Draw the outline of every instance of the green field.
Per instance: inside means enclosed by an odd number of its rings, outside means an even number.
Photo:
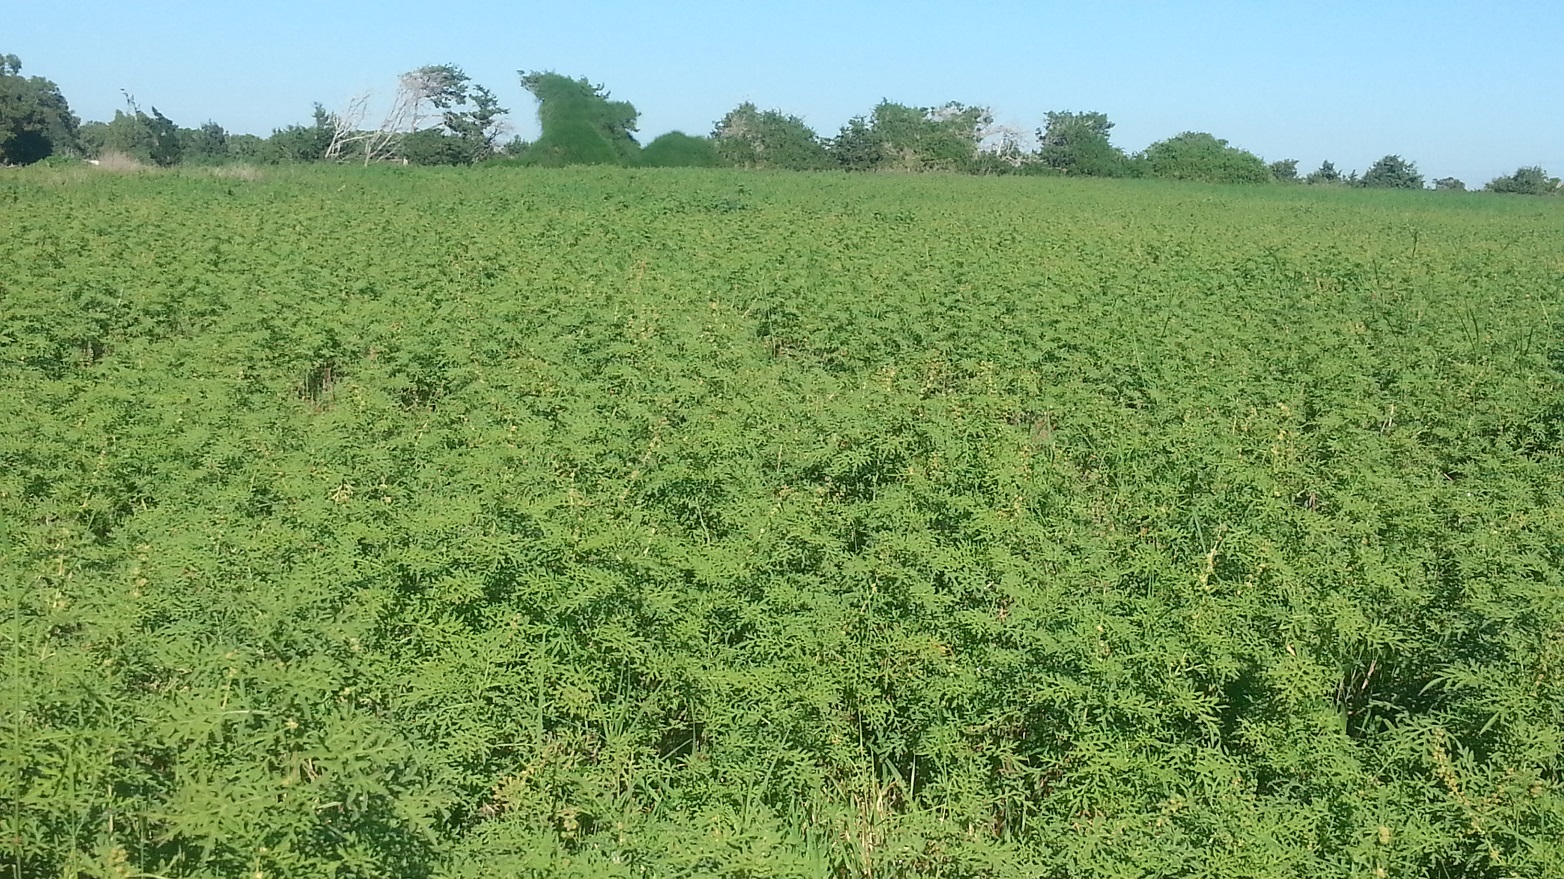
[[[1558,877],[1564,861],[1564,204],[1507,197],[1073,180],[606,170],[282,168],[238,176],[0,170],[0,580],[7,593],[0,877],[236,877],[789,876],[888,877]]]

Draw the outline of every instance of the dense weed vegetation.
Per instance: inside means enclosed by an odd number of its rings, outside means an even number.
[[[1564,210],[1553,204],[1411,194],[1091,182],[576,169],[560,171],[297,168],[256,180],[169,175],[71,177],[43,169],[0,174],[0,570],[8,607],[0,865],[4,877],[950,876],[1546,877],[1564,873]]]

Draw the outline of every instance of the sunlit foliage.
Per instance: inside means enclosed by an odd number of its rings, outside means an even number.
[[[1564,479],[1563,216],[1554,200],[1468,199],[1302,187],[606,169],[417,169],[272,168],[261,179],[173,173],[121,176],[29,168],[0,175],[0,575],[5,592],[6,732],[0,764],[0,875],[30,877],[950,876],[1548,877],[1564,871]]]

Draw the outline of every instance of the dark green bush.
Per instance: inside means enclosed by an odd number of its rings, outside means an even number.
[[[639,162],[644,167],[715,167],[721,163],[713,144],[709,138],[692,136],[676,131],[659,136],[641,150]]]
[[[1136,164],[1142,168],[1146,176],[1209,183],[1265,183],[1274,180],[1274,174],[1261,158],[1249,152],[1230,146],[1227,141],[1203,132],[1186,132],[1172,138],[1152,144],[1136,157]]]

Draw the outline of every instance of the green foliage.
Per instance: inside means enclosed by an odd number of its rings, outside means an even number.
[[[414,97],[441,111],[447,111],[464,103],[467,99],[470,79],[458,65],[452,64],[426,65],[407,72],[399,78],[400,84],[412,91]]]
[[[103,144],[107,137],[108,124],[100,121],[91,120],[80,123],[78,130],[78,142],[86,155],[95,157],[101,154]]]
[[[571,165],[618,165],[623,158],[596,126],[584,119],[565,118],[555,122],[549,134],[530,144],[517,157],[522,164],[544,167],[563,167]]]
[[[554,72],[520,73],[522,84],[538,101],[542,136],[527,147],[521,158],[525,163],[552,167],[601,164],[635,164],[640,148],[634,138],[639,114],[629,102],[609,100],[609,93],[585,78],[572,79]]]
[[[855,117],[832,142],[830,152],[840,167],[850,171],[891,170],[918,172],[931,171],[971,171],[977,162],[980,132],[993,119],[986,109],[953,103],[933,108],[914,108],[884,100],[876,106],[869,117]]]
[[[644,167],[715,167],[721,164],[714,145],[709,138],[692,136],[674,130],[655,138],[642,149],[639,158],[639,164]]]
[[[80,139],[89,155],[96,156],[119,154],[143,163],[167,167],[179,163],[184,153],[184,141],[178,126],[154,107],[151,116],[142,111],[128,98],[128,111],[116,111],[113,119],[107,123],[87,123],[81,127]]]
[[[777,110],[760,111],[753,103],[745,102],[725,115],[716,125],[711,138],[723,164],[733,167],[804,171],[829,169],[835,165],[830,152],[825,144],[802,118],[785,114]]]
[[[25,77],[21,76],[22,64],[17,55],[0,55],[0,164],[24,165],[36,162],[56,153],[73,153],[78,147],[77,132],[78,122],[56,84],[41,77]]]
[[[1329,185],[1338,184],[1343,182],[1342,176],[1331,161],[1325,160],[1316,171],[1312,172],[1306,177],[1305,182],[1312,185]]]
[[[441,127],[430,127],[404,135],[399,142],[398,151],[410,164],[427,166],[472,164],[474,158],[470,143],[463,138],[448,133]]]
[[[1302,182],[1298,172],[1298,160],[1292,159],[1287,159],[1271,163],[1267,166],[1276,182],[1290,183]]]
[[[1069,175],[1107,177],[1127,177],[1136,175],[1136,169],[1127,156],[1110,142],[1109,137],[1113,124],[1103,112],[1048,112],[1046,127],[1038,131],[1040,161],[1048,167]]]
[[[1395,155],[1388,155],[1375,162],[1356,184],[1369,188],[1422,189],[1424,185],[1424,178],[1417,170],[1414,163]]]
[[[80,168],[89,163],[81,157],[74,155],[57,153],[47,157],[34,164],[39,167],[52,168]]]
[[[507,128],[502,118],[509,112],[487,88],[472,83],[471,79],[457,64],[422,66],[402,76],[403,87],[413,91],[415,100],[425,102],[440,113],[441,125],[424,127],[405,133],[396,144],[398,154],[409,163],[421,165],[458,165],[479,163],[495,154],[498,140]]]
[[[1559,178],[1550,177],[1540,166],[1521,167],[1513,174],[1496,178],[1485,185],[1484,190],[1492,192],[1531,195],[1557,195],[1564,191],[1564,187]]]
[[[881,136],[867,117],[855,116],[843,127],[832,141],[829,148],[830,153],[840,168],[847,171],[862,172],[877,170],[885,160],[885,145]]]
[[[1258,156],[1229,145],[1227,141],[1203,132],[1185,132],[1171,138],[1154,143],[1137,156],[1137,162],[1144,168],[1146,176],[1210,183],[1266,183],[1275,179],[1273,172]]]
[[[467,93],[461,107],[449,109],[443,116],[445,126],[459,142],[464,160],[470,164],[484,160],[495,154],[499,139],[507,129],[503,118],[509,111],[499,105],[497,98],[484,86],[474,85]]]
[[[230,159],[230,135],[223,127],[215,122],[209,121],[199,128],[181,130],[179,134],[183,146],[182,161],[187,164],[210,165],[223,163]]]
[[[1433,188],[1437,191],[1443,191],[1462,192],[1466,191],[1466,187],[1463,181],[1452,177],[1436,179],[1433,183]]]
[[[259,162],[268,160],[271,156],[270,147],[266,139],[250,134],[230,134],[228,138],[228,155],[230,159],[240,162]]]
[[[267,141],[266,153],[270,160],[291,163],[307,163],[323,161],[334,136],[335,124],[331,113],[320,103],[315,103],[313,110],[312,124],[308,126],[292,125],[274,131]]]
[[[151,161],[158,166],[166,167],[178,164],[183,154],[184,145],[178,126],[154,107],[150,116],[137,112],[137,118],[149,133],[149,152]]]
[[[245,185],[207,175],[71,175],[31,168],[0,175],[0,587],[5,599],[6,737],[0,759],[0,874],[33,877],[945,876],[1552,877],[1564,872],[1564,429],[1564,357],[1556,292],[1564,215],[1515,198],[1427,199],[1270,186],[1190,193],[1172,184],[586,168],[494,175],[453,169],[302,167]]]

